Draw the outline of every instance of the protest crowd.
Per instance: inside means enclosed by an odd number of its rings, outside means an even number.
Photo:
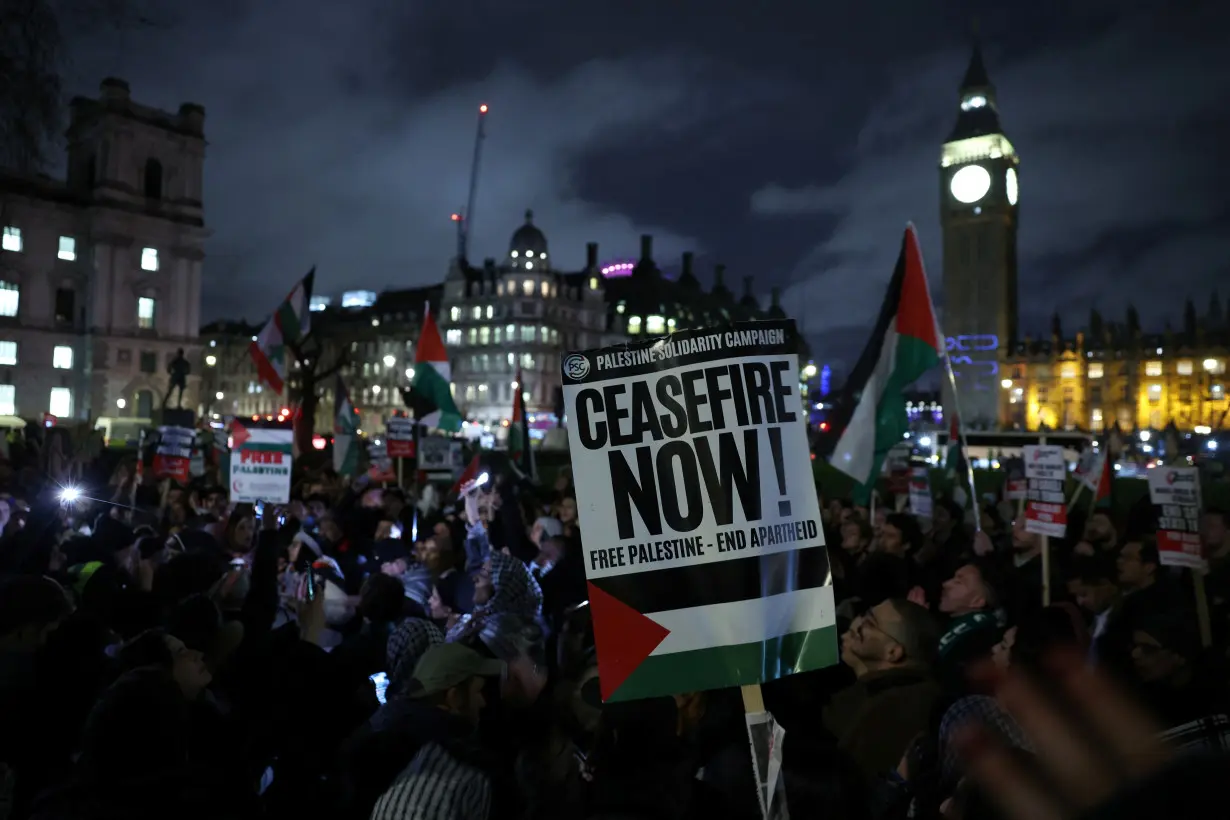
[[[3,473],[0,614],[0,752],[5,820],[183,817],[490,818],[754,818],[760,815],[738,690],[717,690],[603,705],[599,692],[582,545],[589,538],[566,470],[544,487],[495,462],[485,487],[412,491],[341,478],[304,460],[289,505],[231,504],[215,468],[185,485],[155,477],[131,459],[75,458],[51,436],[11,443]],[[981,503],[978,524],[949,498],[938,498],[928,528],[885,498],[875,510],[821,495],[840,629],[840,665],[766,682],[763,698],[787,731],[781,775],[790,817],[847,818],[1080,816],[1225,816],[1217,779],[1227,742],[1226,606],[1230,599],[1230,516],[1206,509],[1200,531],[1213,567],[1207,581],[1215,641],[1202,648],[1186,574],[1161,567],[1147,513],[1118,520],[1099,508],[1052,544],[1052,604],[1043,607],[1039,538],[1025,531],[1011,503]],[[1024,771],[1046,778],[1045,806]],[[991,799],[1018,802],[1014,813]]]

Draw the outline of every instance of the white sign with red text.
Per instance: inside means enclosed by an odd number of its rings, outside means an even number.
[[[1185,567],[1195,569],[1207,569],[1207,562],[1203,554],[1199,528],[1202,505],[1198,470],[1194,467],[1158,467],[1147,471],[1150,499],[1155,508],[1158,522],[1156,537],[1160,561],[1163,565]]]
[[[1067,507],[1064,484],[1066,477],[1066,464],[1061,445],[1025,445],[1023,449],[1027,494],[1025,528],[1027,532],[1050,537],[1062,538],[1066,533]]]

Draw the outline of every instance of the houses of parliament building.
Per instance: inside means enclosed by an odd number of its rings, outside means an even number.
[[[1084,328],[1067,334],[1056,316],[1048,338],[1032,339],[1018,332],[1017,232],[1020,188],[1020,158],[1001,125],[997,97],[979,49],[975,48],[959,90],[955,126],[942,147],[940,163],[940,213],[943,237],[944,300],[942,321],[958,394],[945,389],[944,406],[950,412],[959,409],[963,422],[972,429],[1104,431],[1118,424],[1121,429],[1160,429],[1172,422],[1181,430],[1207,433],[1230,425],[1226,370],[1230,352],[1230,325],[1216,293],[1199,309],[1189,300],[1179,321],[1159,333],[1145,331],[1134,308],[1115,320],[1092,311]]]

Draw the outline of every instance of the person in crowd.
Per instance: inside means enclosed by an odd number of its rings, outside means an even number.
[[[824,723],[836,740],[838,747],[852,758],[869,783],[881,772],[895,767],[906,747],[916,735],[927,727],[932,707],[942,693],[931,672],[939,642],[939,631],[933,616],[923,607],[904,599],[889,599],[872,607],[854,622],[841,639],[841,658],[855,674],[856,683],[835,695],[824,715]]]
[[[1079,555],[1090,556],[1100,553],[1113,553],[1118,545],[1118,532],[1110,512],[1104,509],[1095,509],[1089,516],[1085,524],[1082,538],[1075,548],[1075,552]]]
[[[1002,579],[995,563],[987,559],[978,559],[959,567],[949,579],[943,583],[938,608],[939,613],[947,619],[938,646],[939,664],[949,684],[961,688],[970,665],[989,656],[992,649],[1002,636],[1003,608]]]
[[[1106,552],[1100,551],[1092,555],[1077,555],[1073,562],[1071,577],[1073,581],[1074,601],[1091,620],[1090,632],[1091,639],[1088,657],[1090,662],[1105,665],[1118,674],[1129,669],[1130,635],[1122,619],[1122,592],[1117,582],[1119,571]]]
[[[405,820],[425,816],[425,812],[461,820],[483,820],[490,815],[492,798],[490,779],[485,773],[481,749],[475,746],[475,732],[485,705],[484,694],[486,679],[502,675],[505,667],[502,662],[486,658],[468,647],[455,643],[442,643],[429,648],[416,664],[407,697],[422,705],[418,710],[420,742],[412,758],[376,802],[371,815],[372,820]]]

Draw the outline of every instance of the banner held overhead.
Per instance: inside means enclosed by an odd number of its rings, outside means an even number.
[[[603,700],[627,700],[724,687],[749,685],[832,664],[837,660],[835,610],[798,379],[798,337],[793,321],[739,323],[720,330],[690,330],[633,344],[566,354],[562,363],[569,440],[579,513],[586,532],[604,536],[585,540],[585,557]]]

